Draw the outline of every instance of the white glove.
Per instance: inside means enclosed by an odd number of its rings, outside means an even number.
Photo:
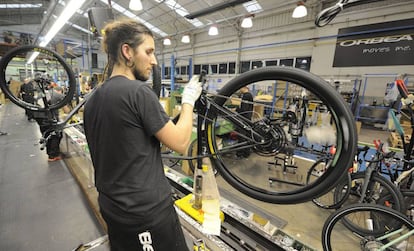
[[[194,106],[195,102],[199,97],[201,93],[202,89],[201,85],[203,84],[200,82],[199,81],[199,76],[195,74],[184,88],[182,95],[182,104],[186,103],[192,105],[190,106]]]

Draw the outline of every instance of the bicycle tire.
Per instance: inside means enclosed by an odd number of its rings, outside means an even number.
[[[72,101],[74,94],[76,90],[76,81],[75,76],[71,68],[66,62],[63,57],[56,52],[52,50],[42,47],[34,45],[27,45],[23,46],[17,47],[9,51],[1,58],[0,63],[0,86],[3,92],[8,99],[15,104],[27,110],[43,112],[44,111],[55,110],[61,108]],[[46,107],[42,107],[26,102],[19,98],[15,96],[7,85],[6,75],[6,71],[7,67],[12,60],[17,56],[21,55],[25,55],[31,52],[38,52],[51,57],[59,63],[66,73],[68,79],[67,90],[64,98],[57,102]]]
[[[160,153],[165,155],[162,158],[163,165],[168,167],[171,168],[177,165],[177,163],[178,165],[180,160],[178,158],[174,158],[174,156],[168,157],[169,155],[173,155],[173,151],[172,151],[168,149],[167,150]]]
[[[157,97],[160,97],[162,86],[162,80],[161,71],[161,67],[157,65],[154,65],[152,68],[152,88],[154,91]]]
[[[340,208],[345,201],[350,192],[351,178],[351,176],[349,172],[348,172],[344,174],[343,178],[340,178],[340,180],[346,180],[348,183],[348,185],[342,193],[341,192],[342,196],[343,197],[339,198],[335,196],[335,192],[336,186],[325,194],[324,194],[319,197],[311,199],[313,203],[317,206],[323,209],[336,209]],[[325,158],[321,158],[312,165],[307,174],[307,183],[309,183],[311,179],[312,175],[314,175],[315,171],[315,169],[319,167],[320,164],[325,162],[328,160]],[[330,159],[329,157],[328,162]]]
[[[407,218],[405,215],[398,211],[381,205],[371,204],[354,204],[346,206],[336,211],[327,218],[322,229],[322,246],[324,251],[358,250],[374,250],[367,248],[370,244],[372,249],[391,241],[392,236],[381,241],[373,239],[397,229],[403,230],[406,234],[405,228],[409,231],[414,230],[414,222]],[[353,214],[357,214],[372,217],[365,219],[370,221],[373,227],[369,227],[371,230],[378,223],[371,218],[391,218],[396,222],[399,222],[398,228],[392,227],[388,228],[380,227],[387,230],[380,233],[374,233],[369,231],[364,235],[355,235],[355,233],[347,232],[345,228],[340,224],[343,222],[343,218]],[[414,237],[410,237],[410,243],[412,243]],[[400,250],[413,250],[411,249],[397,249]],[[336,244],[335,249],[331,246]],[[353,247],[351,242],[355,242]],[[396,250],[394,249],[385,249],[388,250]]]
[[[252,70],[241,74],[232,79],[219,90],[218,95],[214,100],[219,106],[225,106],[227,99],[222,97],[229,97],[238,91],[241,87],[261,81],[282,81],[288,85],[293,84],[304,88],[312,94],[319,98],[331,113],[331,119],[334,124],[336,132],[336,152],[333,157],[332,166],[317,180],[311,184],[306,184],[299,188],[287,191],[271,191],[247,182],[231,171],[227,164],[223,160],[224,152],[216,141],[216,131],[217,113],[212,112],[208,114],[209,118],[205,123],[207,130],[207,142],[210,153],[214,156],[213,161],[218,171],[228,183],[243,193],[251,197],[262,201],[279,204],[290,204],[308,201],[324,193],[332,187],[338,182],[338,177],[341,177],[352,163],[356,150],[357,143],[355,123],[351,112],[348,106],[340,95],[334,88],[321,78],[309,72],[300,69],[288,67],[265,67]]]
[[[378,194],[371,191],[367,191],[371,194],[365,196],[363,203],[371,204],[375,203],[376,204],[384,205],[392,208],[400,212],[405,212],[405,207],[404,198],[401,192],[393,183],[377,173],[372,173],[372,176],[370,182],[375,182],[370,185],[375,186],[376,183],[380,185],[380,193]],[[366,175],[362,172],[361,172],[351,174],[351,184],[353,184],[347,197],[343,204],[344,205],[355,204],[359,203],[360,195],[358,190],[362,183],[357,180],[364,181]],[[364,234],[363,229],[358,228],[358,226],[354,225],[350,220],[344,219],[344,225],[348,228],[355,232]],[[344,183],[339,183],[335,191],[335,197],[340,199],[341,194],[339,194],[340,189],[344,187]]]

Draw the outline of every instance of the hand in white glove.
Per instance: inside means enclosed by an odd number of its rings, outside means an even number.
[[[182,95],[182,104],[186,103],[192,105],[190,106],[194,106],[195,102],[199,97],[201,93],[202,89],[201,85],[203,84],[200,82],[199,81],[199,76],[195,74],[184,88]]]

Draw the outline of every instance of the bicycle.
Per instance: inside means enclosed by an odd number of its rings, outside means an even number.
[[[235,77],[227,83],[216,93],[209,93],[206,85],[194,110],[202,123],[198,125],[200,136],[206,140],[196,147],[205,149],[200,154],[186,159],[200,159],[204,157],[209,157],[218,173],[231,185],[245,194],[256,199],[267,202],[281,204],[288,204],[304,202],[322,194],[335,185],[351,164],[356,150],[357,141],[355,124],[351,111],[340,95],[334,88],[318,76],[300,69],[287,67],[268,67],[252,70]],[[53,109],[58,109],[72,100],[76,90],[76,79],[70,67],[62,57],[55,52],[46,48],[31,45],[14,48],[4,55],[0,61],[0,87],[8,98],[15,104],[23,108],[37,112],[50,113]],[[276,170],[269,171],[266,164],[280,154],[284,154],[294,147],[296,156],[310,152],[311,145],[297,143],[287,129],[299,120],[295,117],[286,116],[288,105],[292,103],[293,98],[300,95],[305,92],[307,97],[324,105],[330,122],[330,126],[334,132],[333,139],[336,149],[330,167],[319,177],[309,184],[305,183],[304,178],[312,162],[297,160],[297,172],[293,174],[280,172]],[[11,75],[15,70],[14,66],[23,60],[28,58],[34,53],[38,54],[27,73],[27,77],[35,76],[34,80],[39,89],[36,94],[41,99],[35,104],[29,104],[14,95],[6,85],[6,76]],[[255,102],[255,107],[265,109],[255,111],[253,120],[247,120],[227,106],[237,91],[244,86],[254,87],[273,86],[273,100],[265,104]],[[58,103],[49,106],[45,100],[48,83],[54,74],[65,80],[64,85],[67,89],[66,96]],[[51,121],[51,131],[61,131],[66,127],[70,117],[76,114],[89,97],[86,96],[69,114],[63,121]],[[250,158],[239,160],[235,158],[235,153],[242,148],[248,148],[252,153]],[[225,141],[228,133],[233,133],[244,139],[242,143],[231,144]],[[267,177],[277,175],[285,182],[279,182],[275,185],[269,186]],[[50,64],[54,64],[53,72],[49,72],[44,59]],[[36,72],[42,72],[43,74],[34,75]]]
[[[390,250],[400,251],[407,250],[413,250],[414,246],[414,222],[406,217],[404,214],[391,208],[380,205],[370,204],[357,204],[349,205],[338,210],[328,217],[323,227],[322,234],[322,246],[324,251],[358,250],[369,251]],[[350,220],[363,231],[355,232],[344,226],[343,223]],[[392,224],[387,223],[392,222]]]
[[[381,165],[385,159],[394,157],[395,152],[385,153],[383,151],[383,143],[377,143],[377,146],[375,154],[371,159],[365,159],[367,165],[365,170],[361,172],[356,172],[351,174],[351,182],[348,180],[342,180],[335,189],[334,196],[336,202],[342,200],[342,206],[345,205],[360,203],[379,204],[389,207],[401,212],[405,212],[405,205],[403,196],[400,190],[389,180],[381,174]],[[343,223],[346,227],[357,233],[365,231],[359,227],[360,226],[356,224],[344,217]],[[344,191],[346,191],[347,195],[343,195]],[[390,221],[386,224],[392,224]]]
[[[345,202],[351,190],[352,182],[351,174],[356,171],[354,166],[349,168],[347,173],[341,178],[340,177],[341,182],[339,182],[347,185],[343,187],[337,186],[332,189],[325,194],[319,197],[312,199],[312,202],[317,206],[323,209],[337,209],[341,207]],[[318,177],[322,173],[326,171],[327,167],[329,167],[332,158],[332,154],[335,149],[330,146],[324,146],[331,149],[325,156],[323,156],[319,159],[312,165],[307,174],[307,182],[310,182],[315,176]],[[362,162],[359,157],[362,152],[365,156],[369,149],[369,146],[360,147],[358,146],[357,152],[355,157],[356,161],[352,164],[355,165]],[[341,196],[338,196],[336,189],[344,189],[340,192]]]

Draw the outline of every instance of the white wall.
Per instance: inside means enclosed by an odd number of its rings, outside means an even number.
[[[312,62],[310,71],[327,79],[342,78],[354,79],[359,76],[363,83],[367,83],[366,96],[384,96],[385,84],[397,74],[402,73],[414,73],[414,66],[358,67],[332,67],[335,49],[336,37],[340,28],[364,25],[399,20],[414,18],[414,1],[396,4],[394,0],[391,4],[367,10],[362,9],[338,15],[332,23],[324,27],[315,27],[313,17],[318,13],[318,9],[312,9],[307,17],[303,20],[292,19],[289,12],[263,17],[258,14],[254,20],[254,25],[259,31],[253,29],[244,31],[240,38],[237,30],[233,26],[221,27],[219,36],[209,37],[206,30],[193,35],[193,43],[189,45],[184,45],[178,42],[169,47],[164,47],[160,43],[158,46],[164,48],[160,57],[166,58],[165,65],[169,67],[171,56],[187,58],[192,57],[193,64],[210,63],[216,63],[241,60],[276,59],[312,56]],[[219,79],[223,84],[235,75],[217,75],[212,78]],[[385,77],[376,77],[377,74],[385,74]]]

